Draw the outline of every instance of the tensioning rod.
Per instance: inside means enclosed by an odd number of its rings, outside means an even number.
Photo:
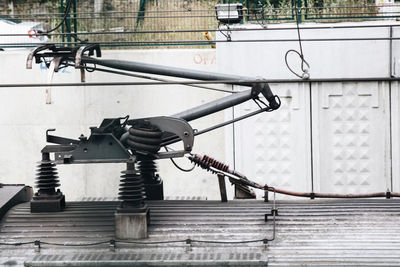
[[[253,81],[256,79],[248,77],[233,75],[209,72],[166,66],[131,61],[99,59],[87,57],[82,57],[82,63],[101,65],[106,67],[128,71],[175,77],[200,80],[236,80],[231,84],[250,87],[252,89],[228,96],[222,98],[188,110],[172,115],[172,117],[180,118],[189,121],[194,120],[242,103],[251,99],[257,98],[260,93],[266,98],[270,105],[271,109],[275,109],[279,108],[279,104],[276,102],[276,98],[273,94],[267,82],[257,83],[252,83],[247,81]]]

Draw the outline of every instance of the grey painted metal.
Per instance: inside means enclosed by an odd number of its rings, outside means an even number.
[[[32,188],[28,186],[16,184],[13,185],[3,184],[0,183],[0,220],[8,210],[14,206],[20,203],[29,201],[32,198],[33,194]]]
[[[199,81],[195,80],[185,81],[176,81],[154,82],[110,82],[68,83],[32,83],[8,84],[0,83],[0,88],[14,88],[37,87],[71,87],[104,86],[130,86],[167,85],[175,85],[214,84],[233,84],[237,82],[256,83],[262,83],[266,82],[271,83],[313,83],[322,82],[331,83],[354,82],[391,82],[400,81],[400,78],[394,77],[372,77],[370,78],[327,78],[309,79],[305,80],[301,79],[279,79],[257,80],[258,79],[250,80],[217,80]]]
[[[236,80],[231,84],[251,87],[253,89],[225,97],[180,113],[173,115],[173,117],[179,118],[190,121],[222,110],[239,104],[256,97],[260,93],[268,100],[272,109],[276,109],[280,107],[276,102],[275,98],[267,82],[263,79],[261,83],[250,82],[256,78],[226,74],[186,69],[160,65],[137,62],[117,60],[111,60],[99,59],[87,57],[84,57],[80,60],[85,63],[100,65],[115,69],[152,74],[169,76],[189,79],[204,80],[206,81],[211,80],[221,81],[222,80]]]
[[[28,266],[66,266],[81,266],[113,264],[118,266],[127,265],[177,266],[185,264],[195,266],[233,264],[268,266],[292,266],[310,265],[339,266],[360,265],[377,266],[400,265],[400,199],[383,199],[377,200],[354,199],[350,200],[322,200],[278,201],[276,206],[279,210],[276,225],[276,239],[266,245],[260,243],[238,244],[218,244],[192,243],[190,247],[184,243],[160,244],[117,244],[115,252],[111,252],[108,244],[86,247],[65,247],[42,244],[40,253],[35,253],[32,245],[13,247],[0,245],[0,265],[4,265],[8,262],[20,266],[26,261]],[[146,241],[161,241],[181,239],[220,240],[247,240],[271,237],[273,221],[264,222],[264,214],[271,211],[272,204],[255,200],[237,201],[223,203],[216,201],[148,201],[151,212],[151,223]],[[65,211],[58,213],[30,214],[28,205],[22,204],[15,207],[3,218],[0,231],[0,242],[19,242],[37,240],[62,243],[86,243],[114,239],[114,212],[119,202],[90,202],[68,202]]]
[[[159,75],[199,80],[206,80],[204,81],[213,80],[217,81],[220,80],[236,80],[233,84],[237,85],[246,86],[250,86],[254,85],[250,82],[245,81],[247,80],[255,80],[254,76],[253,78],[242,76],[209,72],[194,70],[187,69],[168,66],[164,66],[153,64],[138,62],[118,60],[99,59],[88,57],[82,57],[82,63],[86,63],[99,65],[115,69]]]
[[[252,90],[247,90],[242,92],[224,97],[208,103],[204,104],[182,112],[172,115],[172,117],[180,118],[189,121],[194,120],[213,113],[217,112],[236,105],[240,104],[252,98]]]
[[[157,158],[165,158],[182,157],[186,153],[191,151],[193,147],[194,139],[194,131],[190,125],[185,120],[178,118],[163,116],[159,117],[153,117],[137,119],[129,120],[127,125],[133,125],[137,123],[141,123],[146,122],[156,127],[163,132],[164,132],[170,137],[175,137],[183,141],[183,150],[177,151],[157,152]],[[125,143],[129,134],[128,132],[121,136],[121,142]]]

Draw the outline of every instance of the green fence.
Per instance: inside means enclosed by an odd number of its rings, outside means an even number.
[[[62,20],[67,1],[72,1],[72,7],[65,23],[60,28],[48,35],[51,42],[61,43],[88,42],[102,42],[103,46],[134,47],[184,46],[191,45],[209,47],[210,44],[202,44],[198,42],[205,41],[205,32],[209,31],[209,37],[214,38],[214,30],[218,28],[218,23],[215,13],[215,5],[219,3],[229,3],[241,2],[244,7],[244,23],[268,24],[272,23],[293,22],[297,19],[299,22],[318,21],[328,22],[337,21],[352,21],[370,19],[387,19],[400,17],[400,7],[393,6],[393,10],[387,12],[380,7],[375,5],[375,0],[253,0],[241,0],[237,1],[219,0],[107,0],[100,1],[90,0],[54,0],[28,1],[18,0],[14,5],[12,12],[3,7],[0,14],[2,18],[18,22],[23,21],[33,21],[40,22],[45,30],[52,28]],[[0,44],[11,39],[0,35]]]

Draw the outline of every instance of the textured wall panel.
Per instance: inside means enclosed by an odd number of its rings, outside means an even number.
[[[309,132],[310,128],[309,119],[309,86],[306,84],[271,84],[272,90],[281,97],[282,105],[280,109],[271,113],[263,113],[235,125],[236,170],[242,172],[247,175],[250,179],[254,179],[261,183],[292,190],[311,191],[311,185],[310,172],[311,168],[310,153],[310,143]],[[243,107],[235,109],[235,116],[242,115],[255,110],[258,108],[254,103],[248,102]]]
[[[389,157],[390,123],[388,95],[388,86],[382,83],[320,83],[313,85],[312,92],[314,160],[315,191],[329,192],[358,193],[376,191],[383,191],[391,188],[390,165]]]

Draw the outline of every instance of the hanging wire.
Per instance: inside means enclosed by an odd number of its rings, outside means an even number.
[[[56,30],[65,22],[68,15],[69,14],[72,3],[72,0],[69,0],[67,4],[66,8],[64,12],[63,17],[60,23],[58,24],[53,28],[49,30],[44,32],[44,34],[47,34],[52,32]]]
[[[189,172],[193,171],[195,167],[196,167],[194,163],[193,162],[193,166],[189,169],[185,169],[181,167],[177,164],[173,158],[170,158],[171,161],[175,167],[184,172]],[[164,146],[164,149],[168,152],[172,150],[173,152],[173,149],[166,146]]]
[[[296,27],[297,31],[299,46],[300,52],[297,51],[293,49],[288,50],[285,54],[285,62],[287,67],[293,74],[302,79],[309,79],[310,77],[309,71],[310,67],[310,66],[306,60],[304,59],[304,55],[302,46],[302,42],[300,32],[299,22],[298,17],[299,11],[297,7],[297,1],[299,0],[295,0],[294,4],[295,14]],[[301,75],[295,72],[289,65],[288,60],[288,56],[291,52],[296,54],[300,57],[301,61],[301,69],[303,73]],[[307,66],[305,69],[305,65]]]
[[[257,15],[257,11],[254,12],[255,17],[257,24],[258,24],[264,28],[265,26],[266,28],[265,23],[265,9],[263,4],[259,1],[258,2],[258,3],[261,7],[261,23],[259,20]]]
[[[220,33],[225,37],[227,42],[230,42],[232,40],[231,37],[232,32],[228,24],[224,24],[222,25],[226,26],[227,30],[226,31],[226,35],[220,28],[221,24],[222,23],[218,22],[218,26],[217,26]]]

